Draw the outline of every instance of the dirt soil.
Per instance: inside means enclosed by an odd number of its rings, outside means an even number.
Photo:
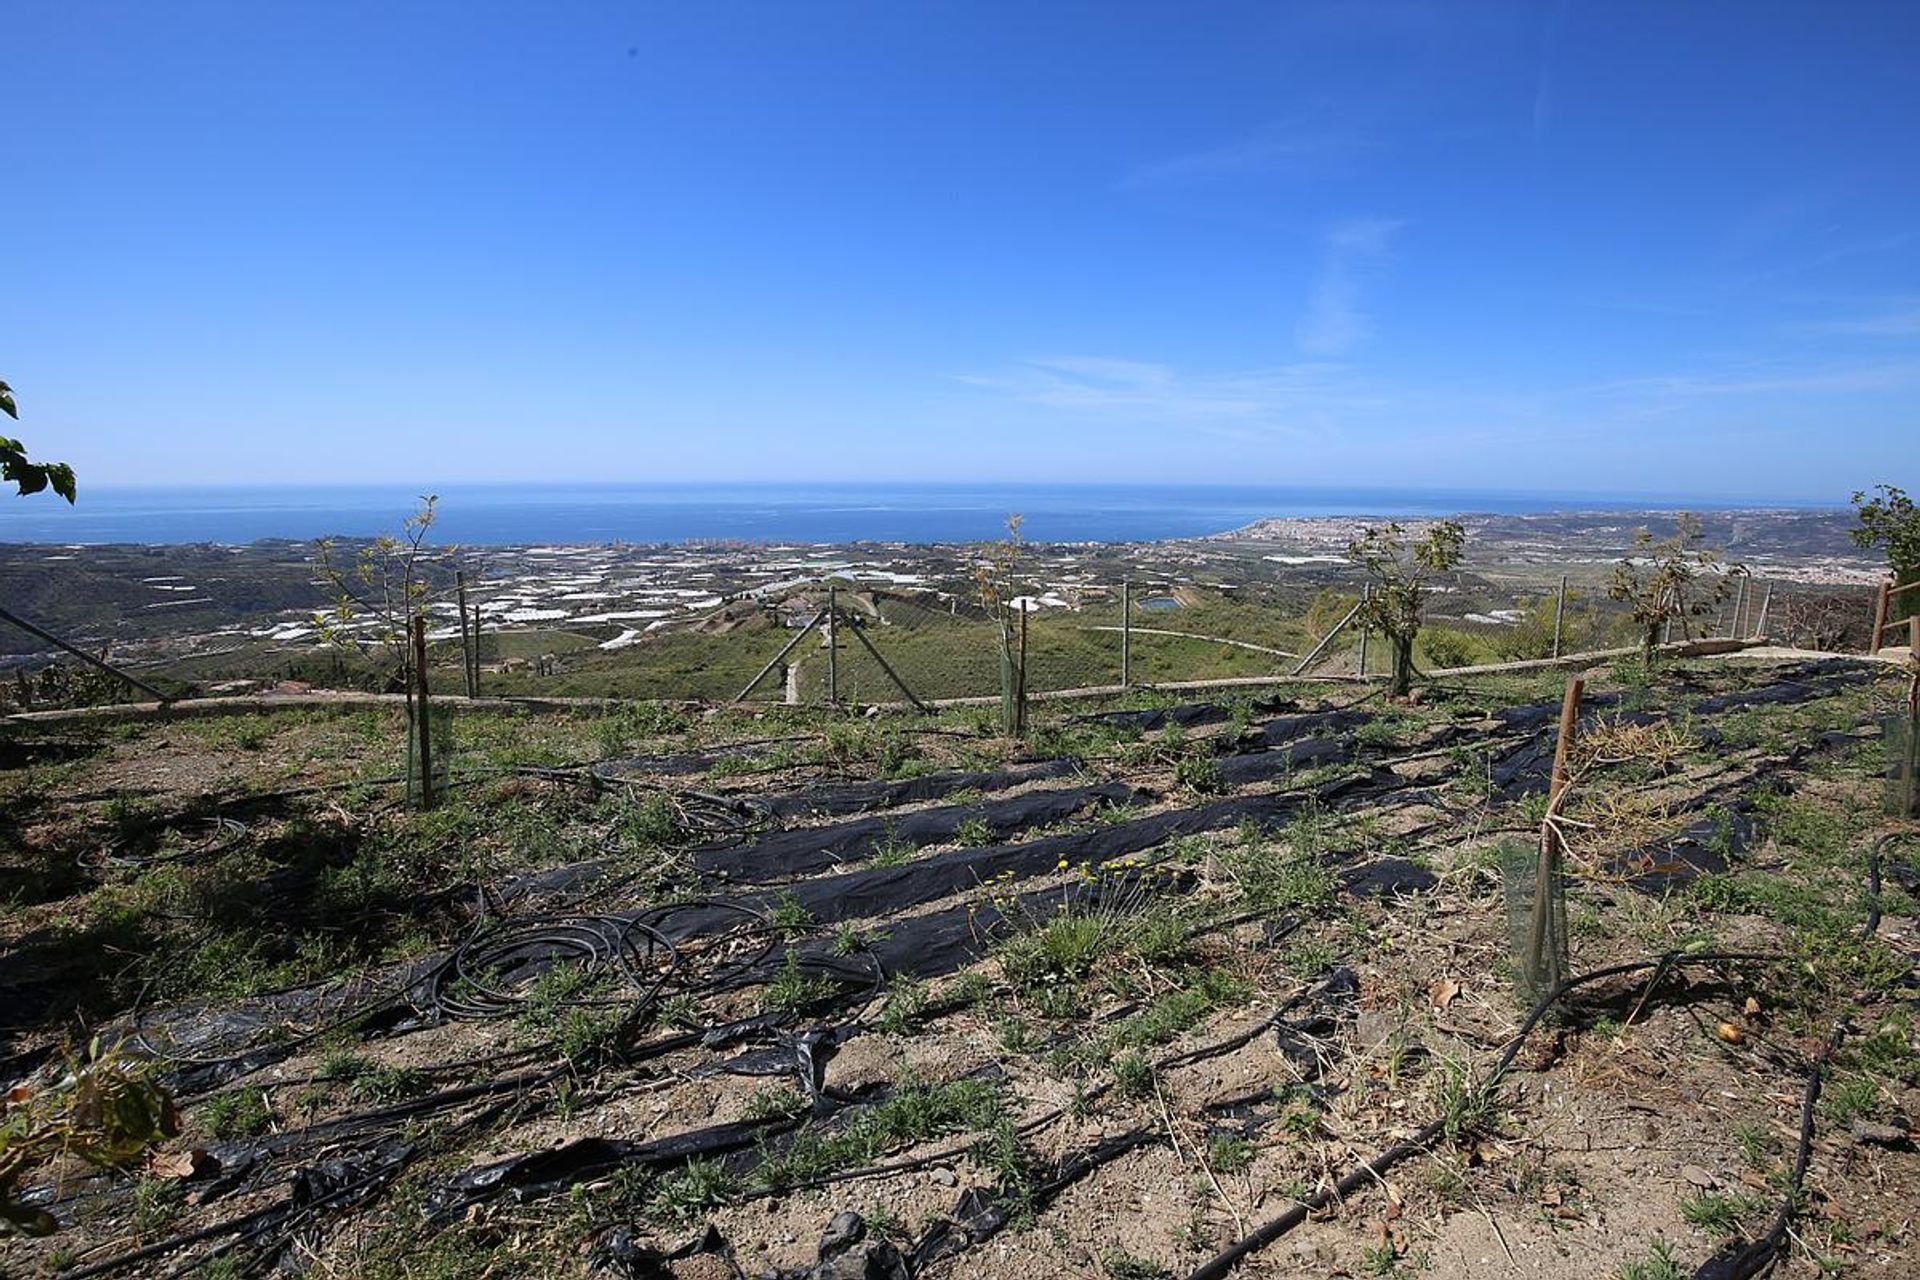
[[[1533,865],[1547,802],[1562,675],[1430,689],[1403,706],[1344,687],[1283,702],[1115,703],[1104,719],[1054,706],[1027,745],[994,738],[982,719],[772,720],[472,716],[460,724],[464,773],[434,813],[411,813],[385,778],[404,762],[391,715],[369,711],[15,734],[0,769],[4,1075],[23,1097],[58,1095],[62,1048],[98,1034],[177,1099],[181,1132],[117,1171],[63,1159],[25,1172],[19,1189],[61,1223],[46,1240],[0,1237],[0,1274],[419,1276],[1147,1277],[1209,1275],[1209,1259],[1305,1202],[1305,1218],[1238,1261],[1237,1275],[1666,1280],[1765,1234],[1784,1198],[1795,1204],[1774,1275],[1920,1275],[1920,1157],[1909,1134],[1920,1098],[1916,823],[1886,816],[1880,721],[1906,698],[1905,673],[1890,664],[1751,654],[1641,674],[1595,670],[1556,832],[1566,873],[1564,973],[1657,962],[1571,991],[1530,1029],[1514,942],[1533,899],[1513,868]],[[1809,1079],[1819,1080],[1804,1179],[1793,1178]],[[1377,1174],[1348,1175],[1413,1139]]]

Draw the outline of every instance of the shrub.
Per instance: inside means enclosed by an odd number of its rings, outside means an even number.
[[[225,1139],[252,1137],[265,1132],[275,1118],[264,1091],[244,1089],[216,1096],[206,1103],[206,1115],[210,1131],[218,1138]]]
[[[1475,636],[1453,629],[1433,626],[1422,629],[1419,636],[1419,646],[1429,664],[1436,668],[1450,668],[1474,665],[1487,660],[1492,656]]]

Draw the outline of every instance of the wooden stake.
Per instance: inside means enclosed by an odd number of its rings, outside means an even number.
[[[1877,654],[1882,634],[1885,629],[1890,600],[1890,582],[1882,581],[1876,593],[1872,627],[1868,640],[1867,651],[1868,655]]]
[[[1568,778],[1568,758],[1577,729],[1578,718],[1584,692],[1584,679],[1577,677],[1569,679],[1564,695],[1549,793],[1549,812],[1556,812],[1563,800]]]
[[[424,616],[416,614],[412,620],[415,698],[418,736],[420,799],[422,809],[433,807],[432,756],[429,709],[429,687]]]
[[[1550,784],[1547,811],[1541,827],[1533,911],[1526,962],[1529,980],[1537,982],[1544,960],[1552,902],[1551,890],[1558,876],[1561,844],[1557,819],[1565,801],[1569,772],[1568,761],[1576,733],[1584,686],[1583,679],[1576,677],[1569,680],[1564,695]]]
[[[1125,690],[1131,688],[1131,582],[1129,578],[1122,583],[1121,660],[1121,688]]]

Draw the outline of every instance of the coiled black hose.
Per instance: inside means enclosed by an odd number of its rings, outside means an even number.
[[[250,825],[239,820],[219,813],[208,817],[153,824],[177,829],[195,827],[204,829],[198,837],[174,848],[137,849],[128,841],[122,840],[110,843],[100,848],[83,850],[74,859],[82,870],[101,870],[109,868],[144,868],[165,864],[194,862],[214,858],[234,848],[250,834]]]
[[[653,1003],[678,966],[678,950],[664,934],[637,919],[614,916],[548,916],[505,921],[477,931],[460,944],[435,974],[431,997],[442,1012],[454,1018],[487,1019],[514,1015],[527,1002],[530,992],[514,983],[515,975],[531,970],[543,973],[562,963],[578,965],[584,978],[579,992],[554,997],[554,1003],[571,1006],[614,1006],[642,1010]],[[608,978],[617,979],[618,995],[609,990]]]

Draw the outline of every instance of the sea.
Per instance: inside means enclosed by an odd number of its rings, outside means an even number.
[[[1134,542],[1201,536],[1231,530],[1265,517],[1389,516],[1747,507],[1811,507],[1805,502],[1708,501],[1655,496],[1252,486],[997,484],[542,484],[447,485],[439,488],[434,542],[471,545],[666,543],[729,540],[755,543],[972,542],[1006,537],[1008,515],[1021,514],[1025,539],[1046,542]],[[244,544],[265,539],[303,540],[393,534],[427,489],[407,486],[97,487],[83,485],[76,506],[46,495],[0,499],[0,542],[74,544]]]

